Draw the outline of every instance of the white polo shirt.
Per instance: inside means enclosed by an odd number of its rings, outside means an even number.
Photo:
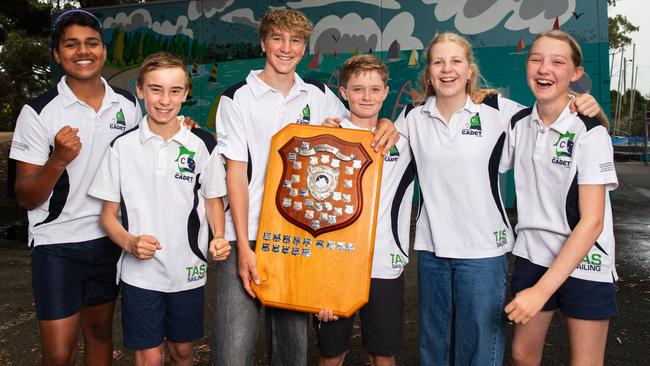
[[[394,279],[400,276],[409,260],[409,248],[411,216],[416,172],[415,162],[412,158],[410,148],[406,139],[400,139],[384,157],[376,228],[372,270],[371,278]],[[341,122],[341,128],[364,129],[346,119]],[[426,215],[419,215],[416,225],[422,225],[422,221],[426,221]]]
[[[118,268],[118,277],[130,285],[146,289],[165,292],[176,292],[203,286],[206,280],[208,237],[208,229],[203,198],[223,197],[226,193],[225,172],[220,155],[214,150],[216,142],[210,133],[200,129],[189,130],[183,126],[168,142],[151,132],[145,115],[139,126],[115,139],[109,148],[88,193],[102,200],[121,203],[123,225],[133,235],[151,235],[157,238],[161,247],[152,259],[140,260],[123,251]]]
[[[140,108],[135,97],[128,91],[110,86],[102,79],[105,89],[102,105],[97,112],[91,107],[77,98],[66,84],[64,76],[55,89],[50,90],[24,106],[17,120],[10,153],[11,159],[41,166],[45,164],[55,146],[54,139],[59,130],[67,125],[79,129],[78,133],[82,146],[78,155],[65,169],[47,200],[38,207],[28,212],[29,225],[28,232],[30,245],[41,245],[82,242],[106,236],[99,224],[101,201],[87,195],[88,188],[94,175],[109,144],[114,138],[137,124],[142,117]]]
[[[556,121],[548,127],[544,127],[535,107],[523,110],[512,118],[508,149],[504,152],[502,170],[514,165],[517,201],[518,221],[516,228],[517,238],[513,253],[541,266],[550,267],[580,218],[578,188],[581,184],[605,185],[607,191],[615,189],[618,183],[614,165],[612,144],[607,130],[598,119],[581,116],[571,113],[568,104]],[[612,282],[617,276],[614,263],[615,247],[610,199],[606,192],[603,231],[585,258],[572,273],[571,277],[600,282]]]
[[[459,258],[487,258],[502,255],[512,249],[514,240],[501,198],[498,179],[498,167],[506,135],[505,131],[511,116],[522,108],[519,104],[496,95],[490,95],[480,104],[476,104],[468,97],[464,106],[452,115],[447,125],[435,105],[435,96],[428,98],[424,104],[416,107],[408,106],[401,114],[396,123],[397,130],[409,140],[417,166],[420,186],[431,230],[420,229],[414,245],[415,249],[435,252],[438,257]]]
[[[280,92],[272,88],[258,77],[260,70],[250,72],[245,81],[232,86],[222,94],[216,116],[216,127],[219,152],[229,160],[248,162],[248,193],[249,197],[248,226],[249,241],[257,238],[258,225],[271,140],[273,135],[290,123],[321,125],[326,118],[341,117],[348,112],[339,99],[321,81],[307,80],[303,81],[296,73],[294,85],[286,97]],[[225,238],[232,241],[236,238],[230,210],[227,209]]]

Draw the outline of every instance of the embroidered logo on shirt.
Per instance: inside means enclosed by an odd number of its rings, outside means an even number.
[[[601,254],[595,253],[585,256],[582,262],[578,264],[577,269],[586,271],[601,272],[602,258]]]
[[[495,238],[495,242],[497,247],[500,247],[507,244],[508,242],[507,237],[507,233],[506,229],[500,229],[502,230],[497,230],[493,232],[493,234]]]
[[[393,253],[390,254],[391,260],[391,267],[394,269],[399,269],[404,268],[407,263],[407,260],[399,254]]]
[[[178,165],[179,172],[175,174],[175,178],[181,180],[192,182],[194,177],[190,175],[195,173],[196,164],[194,158],[196,152],[191,151],[182,145],[179,149],[179,153],[175,161]]]
[[[302,108],[302,113],[300,114],[298,119],[297,119],[296,123],[303,124],[310,124],[310,108],[308,104],[307,103],[303,109]]]
[[[573,151],[575,134],[568,131],[559,136],[558,140],[552,146],[556,147],[555,153],[555,157],[552,158],[552,163],[563,166],[569,168],[571,165],[572,153]]]
[[[400,155],[399,151],[396,146],[392,146],[389,151],[385,156],[384,154],[384,161],[387,162],[393,162],[398,160]]]
[[[126,130],[126,124],[124,114],[122,109],[120,109],[112,120],[109,126],[110,129],[118,130],[122,131]]]
[[[477,113],[473,115],[472,115],[462,131],[463,136],[464,135],[470,135],[480,137],[482,136],[482,129],[479,114]]]
[[[187,282],[192,282],[201,280],[205,278],[206,272],[206,266],[205,264],[201,264],[196,266],[186,267],[187,278]]]

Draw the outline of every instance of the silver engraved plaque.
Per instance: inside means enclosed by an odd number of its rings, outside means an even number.
[[[309,166],[307,169],[307,184],[311,194],[315,198],[320,201],[328,198],[337,187],[339,174],[339,170],[328,166],[319,165],[317,166]]]

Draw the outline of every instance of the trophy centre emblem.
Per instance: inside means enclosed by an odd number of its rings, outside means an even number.
[[[312,196],[319,201],[322,201],[330,197],[337,187],[339,174],[339,170],[331,167],[318,165],[320,166],[308,166],[307,173],[308,187]]]

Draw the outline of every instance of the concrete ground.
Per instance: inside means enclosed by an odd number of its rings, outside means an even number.
[[[650,169],[639,162],[617,163],[620,186],[612,195],[613,200],[615,231],[617,243],[617,266],[620,277],[618,299],[621,316],[611,322],[607,346],[606,365],[650,365],[650,262]],[[0,365],[37,365],[39,361],[39,337],[31,293],[29,255],[24,239],[19,239],[24,230],[23,213],[16,208],[15,203],[0,192]],[[418,365],[418,319],[416,258],[412,253],[411,262],[406,271],[406,303],[404,349],[397,359],[400,365]],[[553,321],[546,342],[544,365],[569,365],[569,357],[566,330],[562,317],[558,314]],[[114,323],[115,365],[133,365],[132,353],[121,346],[120,314],[118,306]],[[195,343],[196,365],[205,365],[209,356],[209,326],[213,301],[206,303],[206,336]],[[361,345],[360,331],[357,323],[351,342],[352,347],[345,365],[364,365],[368,363]],[[258,339],[257,364],[266,365],[262,326]],[[310,332],[310,344],[309,365],[317,364],[317,353],[313,332]],[[213,299],[212,288],[208,285],[208,299]],[[510,364],[508,353],[506,349],[506,364]],[[513,325],[508,325],[509,335]]]

